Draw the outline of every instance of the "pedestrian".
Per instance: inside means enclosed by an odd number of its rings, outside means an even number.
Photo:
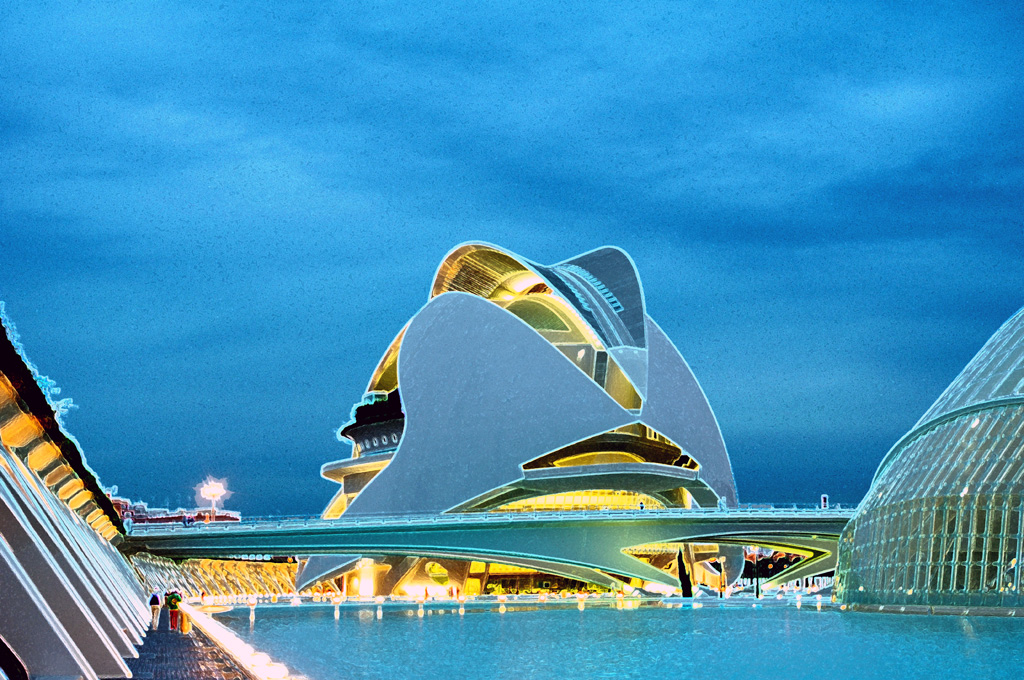
[[[192,626],[192,622],[189,616],[185,611],[180,611],[180,631],[183,635],[187,635],[191,634]]]
[[[171,592],[164,598],[169,611],[170,625],[170,630],[179,630],[180,622],[180,613],[179,604],[182,599],[181,595],[176,590]]]
[[[152,613],[152,619],[151,630],[157,630],[160,615],[160,611],[162,606],[161,599],[158,592],[154,591],[149,599],[149,603]]]
[[[163,598],[163,604],[168,608],[169,614],[169,627],[173,627],[173,626],[176,621],[176,614],[171,614],[170,598],[171,598],[172,591],[165,591]]]

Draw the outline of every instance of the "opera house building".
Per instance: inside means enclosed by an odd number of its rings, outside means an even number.
[[[702,389],[678,350],[646,311],[642,285],[631,258],[619,248],[604,247],[553,265],[539,265],[493,245],[474,243],[457,247],[443,259],[433,281],[429,301],[398,333],[384,353],[349,421],[337,434],[352,445],[351,457],[323,465],[322,475],[339,486],[323,518],[418,514],[608,510],[736,506],[737,499],[732,470],[719,427]],[[324,562],[316,575],[321,581],[334,574],[345,588],[363,573],[362,595],[423,592],[423,585],[445,583],[447,573],[462,593],[475,594],[502,580],[507,587],[557,586],[559,578],[528,565],[423,560],[414,555],[403,559],[366,557]],[[732,581],[744,564],[740,547],[689,544],[681,550],[694,580],[720,581],[717,564],[725,563]],[[676,569],[678,546],[649,546],[636,556],[669,570]],[[365,581],[370,560],[376,577],[372,589]]]
[[[1022,606],[1021,571],[1024,512],[1024,308],[1002,326],[918,422],[888,453],[876,473],[869,491],[841,538],[836,590],[839,600],[856,605],[901,605],[906,612],[921,606],[956,608]]]

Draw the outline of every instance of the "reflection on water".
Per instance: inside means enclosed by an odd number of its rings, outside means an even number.
[[[586,606],[586,610],[515,604],[505,606],[418,607],[305,605],[301,607],[259,607],[252,625],[247,610],[239,608],[216,616],[244,639],[310,679],[422,677],[529,678],[636,678],[709,676],[718,679],[763,677],[784,678],[884,678],[888,680],[910,680],[952,675],[978,679],[1019,677],[1024,655],[1020,643],[1024,621],[1015,619],[844,613],[831,608],[793,607],[705,606],[701,608]]]

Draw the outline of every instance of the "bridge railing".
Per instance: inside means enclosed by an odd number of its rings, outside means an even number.
[[[837,508],[799,507],[787,507],[759,508],[745,507],[722,509],[716,508],[570,511],[516,512],[488,512],[432,514],[357,515],[326,520],[318,516],[277,516],[249,517],[237,522],[221,522],[199,523],[189,526],[178,524],[135,524],[130,534],[141,536],[174,533],[206,533],[211,532],[262,531],[281,529],[295,530],[305,528],[312,529],[343,526],[390,526],[436,524],[463,524],[556,521],[560,522],[606,520],[613,521],[671,517],[688,518],[726,519],[733,518],[776,520],[783,518],[794,519],[848,520],[854,512],[854,508]]]

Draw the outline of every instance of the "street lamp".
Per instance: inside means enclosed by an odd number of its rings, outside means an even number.
[[[210,521],[214,522],[217,502],[223,498],[227,497],[230,493],[227,489],[226,484],[226,480],[221,480],[209,478],[198,487],[199,496],[204,499],[210,501],[211,507]]]

